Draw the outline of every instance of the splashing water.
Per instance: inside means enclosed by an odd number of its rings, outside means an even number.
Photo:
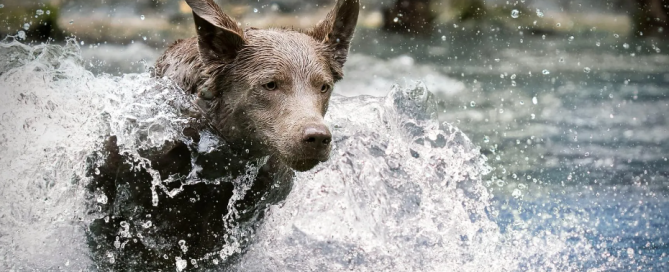
[[[359,96],[348,98],[334,95],[327,117],[334,136],[331,160],[306,173],[298,173],[292,192],[284,202],[268,207],[268,214],[242,256],[225,271],[265,271],[269,266],[281,270],[308,270],[331,271],[346,269],[358,271],[458,271],[579,270],[584,263],[595,258],[588,243],[582,241],[583,232],[552,232],[547,230],[527,230],[519,219],[515,225],[502,229],[495,221],[499,213],[491,203],[484,177],[490,170],[479,150],[459,129],[447,123],[438,123],[436,101],[422,82],[403,88],[396,85],[386,97]],[[0,117],[0,163],[3,167],[0,184],[0,268],[19,270],[88,269],[94,266],[86,239],[87,225],[101,215],[90,211],[90,197],[86,189],[86,159],[98,150],[106,135],[116,135],[123,151],[139,156],[138,149],[158,146],[177,135],[187,120],[182,113],[190,98],[165,81],[151,78],[149,73],[95,76],[84,68],[77,42],[69,41],[66,46],[50,45],[27,46],[15,41],[3,41],[0,45]],[[219,263],[219,252],[211,252],[214,257],[188,261],[174,258],[174,269],[192,269],[199,262]],[[107,202],[106,197],[96,195],[92,202]],[[143,228],[156,227],[145,221]],[[238,247],[224,249],[230,251],[244,250]]]

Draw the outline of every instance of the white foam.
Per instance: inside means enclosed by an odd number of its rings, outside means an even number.
[[[395,87],[383,98],[363,96],[350,97],[334,96],[327,117],[334,135],[333,158],[310,172],[297,174],[294,189],[285,202],[269,208],[270,212],[248,250],[233,269],[242,271],[291,270],[420,271],[460,271],[567,270],[579,268],[568,255],[588,256],[591,252],[585,244],[567,244],[566,239],[578,234],[531,233],[518,226],[502,233],[494,219],[496,212],[490,203],[490,197],[481,177],[489,171],[485,158],[459,129],[449,124],[438,122],[436,103],[426,84],[417,83],[409,88]],[[90,221],[98,215],[88,213],[85,172],[87,156],[96,151],[105,135],[115,134],[122,149],[134,155],[141,148],[161,145],[164,140],[176,136],[185,120],[179,109],[188,99],[167,82],[149,78],[149,73],[95,76],[84,68],[77,42],[71,42],[65,47],[52,45],[26,46],[16,42],[2,42],[0,46],[0,153],[0,268],[20,270],[86,269],[91,266],[84,231]],[[183,260],[175,260],[175,269],[191,266]],[[211,257],[197,262],[219,262]],[[103,198],[94,195],[93,202]]]

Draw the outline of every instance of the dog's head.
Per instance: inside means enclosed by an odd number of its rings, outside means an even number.
[[[205,80],[198,88],[198,102],[209,114],[210,121],[228,142],[237,148],[249,150],[253,155],[274,155],[295,170],[306,171],[329,158],[331,134],[323,119],[327,109],[334,83],[343,77],[342,69],[348,53],[349,46],[357,21],[359,9],[359,0],[340,0],[326,18],[309,31],[299,31],[284,29],[263,30],[251,28],[244,31],[211,0],[186,0],[192,9],[197,30],[199,55],[204,65],[202,75]]]

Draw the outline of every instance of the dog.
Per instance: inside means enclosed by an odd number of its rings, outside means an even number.
[[[197,110],[195,121],[184,129],[182,135],[187,141],[177,139],[167,142],[160,148],[138,151],[141,157],[149,160],[151,171],[139,166],[130,154],[120,152],[116,136],[108,137],[98,155],[89,158],[91,182],[87,185],[92,200],[99,195],[105,195],[105,201],[91,201],[91,209],[106,216],[94,220],[88,227],[88,242],[97,270],[124,271],[151,271],[196,268],[206,269],[229,262],[231,254],[219,254],[230,241],[245,242],[231,239],[230,225],[256,227],[262,220],[266,206],[283,201],[291,190],[294,171],[306,171],[327,160],[330,152],[332,136],[323,119],[335,83],[343,78],[343,71],[359,13],[359,0],[338,0],[335,7],[311,30],[241,28],[239,24],[227,15],[211,0],[185,0],[192,9],[197,37],[175,41],[155,63],[155,77],[168,79],[190,95]],[[222,142],[205,152],[198,148],[201,138],[213,136]],[[245,194],[239,194],[230,180],[240,180],[249,187]],[[178,188],[181,192],[172,196],[166,193]],[[166,190],[151,190],[152,186],[160,186]],[[195,177],[201,182],[185,182]],[[256,173],[248,173],[249,169],[258,169]]]

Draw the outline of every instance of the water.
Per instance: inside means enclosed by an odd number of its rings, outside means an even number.
[[[549,229],[572,229],[584,233],[596,252],[594,268],[608,258],[617,258],[621,261],[610,269],[615,271],[644,270],[666,271],[669,233],[667,229],[667,191],[669,167],[667,160],[669,125],[666,118],[669,102],[666,91],[669,84],[669,57],[665,54],[667,47],[656,41],[623,39],[606,33],[583,34],[570,43],[567,38],[555,37],[544,40],[529,35],[522,44],[513,34],[490,34],[480,38],[463,38],[455,33],[453,42],[440,51],[428,49],[437,42],[427,41],[408,52],[418,65],[432,68],[432,73],[458,79],[466,88],[455,94],[441,96],[443,113],[440,118],[457,124],[483,151],[493,169],[489,189],[494,196],[493,202],[503,212],[498,222],[502,228],[516,224],[518,219],[527,220],[522,228],[538,231]],[[541,72],[545,69],[551,71],[547,76]]]
[[[669,84],[669,57],[660,53],[669,51],[660,44],[629,42],[601,36],[578,37],[570,43],[567,37],[543,40],[528,38],[521,44],[514,36],[496,41],[493,45],[448,34],[449,41],[415,41],[414,46],[390,37],[363,35],[347,65],[346,78],[336,88],[344,96],[334,96],[327,118],[335,138],[331,161],[296,177],[294,189],[284,203],[269,208],[269,215],[253,237],[247,253],[229,269],[240,271],[262,271],[271,266],[278,270],[431,271],[512,271],[516,270],[593,271],[665,270],[668,262],[667,201],[669,162],[666,88]],[[2,44],[0,58],[1,113],[0,162],[3,166],[0,217],[0,266],[4,269],[90,269],[92,262],[85,238],[86,225],[97,216],[89,211],[84,160],[97,150],[105,134],[117,134],[127,152],[158,145],[175,134],[183,120],[177,109],[188,101],[167,82],[151,79],[147,73],[122,73],[118,76],[97,73],[112,68],[102,65],[104,55],[90,48],[82,53],[74,41],[66,46],[26,46],[15,42]],[[174,267],[194,268],[192,260],[174,260]],[[212,256],[199,259],[194,263],[222,261],[217,251]],[[376,41],[383,44],[382,50],[367,50]],[[139,64],[126,64],[134,72]]]

